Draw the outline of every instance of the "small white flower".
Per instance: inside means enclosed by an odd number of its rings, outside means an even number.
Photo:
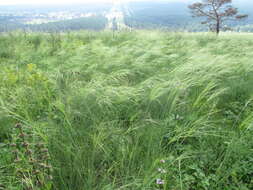
[[[166,170],[161,168],[158,168],[158,172],[162,173],[163,174],[167,173],[166,172]]]
[[[156,184],[161,185],[162,185],[166,182],[164,180],[160,179],[156,179]]]
[[[160,163],[165,163],[166,162],[163,158],[161,161],[160,159]]]

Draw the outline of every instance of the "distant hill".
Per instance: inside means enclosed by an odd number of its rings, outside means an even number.
[[[145,28],[162,27],[179,28],[183,28],[187,25],[193,22],[193,21],[188,11],[187,5],[186,3],[164,2],[159,2],[147,1],[145,2],[134,2],[128,3],[128,8],[130,13],[131,14],[126,16],[126,21],[130,26],[138,28]]]
[[[205,31],[208,29],[200,24],[200,19],[191,17],[188,7],[189,3],[179,2],[168,2],[161,0],[152,1],[148,0],[147,1],[143,1],[124,3],[115,5],[108,3],[96,3],[74,5],[46,6],[0,6],[0,32],[10,31],[20,29],[36,31],[64,31],[85,29],[86,30],[101,30],[105,29],[113,18],[108,19],[108,15],[116,15],[123,18],[118,25],[125,25],[131,28],[138,29],[162,29],[176,31],[189,31],[193,32],[198,31]],[[253,32],[253,1],[241,0],[239,1],[234,1],[235,6],[239,8],[239,11],[245,14],[249,14],[249,18],[244,21],[233,23],[235,31],[242,31]]]
[[[104,17],[100,15],[101,16],[94,16],[87,18],[80,18],[62,21],[46,23],[45,24],[33,25],[28,25],[25,27],[30,29],[28,30],[34,31],[51,32],[60,31],[64,31],[83,30],[102,30],[106,27],[107,23],[107,19]]]
[[[128,10],[131,14],[126,16],[126,20],[127,24],[135,28],[158,28],[177,29],[193,31],[198,31],[207,30],[199,24],[199,18],[192,18],[189,11],[188,7],[189,3],[184,2],[180,2],[150,1],[142,1],[140,2],[134,2],[128,3]],[[234,5],[239,8],[239,11],[245,14],[249,14],[249,18],[245,21],[238,23],[234,23],[238,26],[253,25],[253,2],[245,1],[245,3],[235,3]],[[253,32],[253,27],[249,30]]]

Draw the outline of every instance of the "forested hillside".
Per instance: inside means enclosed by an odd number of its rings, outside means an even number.
[[[125,22],[130,26],[134,28],[144,29],[161,28],[174,31],[188,31],[193,32],[206,31],[209,29],[200,24],[202,18],[192,18],[188,6],[191,2],[177,2],[155,1],[142,1],[140,2],[131,2],[127,4],[128,9],[127,9],[130,14],[126,14],[126,18]],[[243,3],[239,3],[236,1],[232,1],[235,2],[234,6],[238,8],[240,12],[244,14],[248,14],[250,16],[246,20],[239,22],[235,22],[231,23],[234,30],[235,31],[253,32],[253,6],[252,2],[246,1]]]

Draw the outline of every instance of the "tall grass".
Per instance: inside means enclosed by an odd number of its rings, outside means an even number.
[[[16,174],[9,146],[5,145],[12,141],[13,126],[18,122],[30,127],[35,135],[40,137],[48,148],[53,169],[53,186],[48,186],[47,189],[70,190],[131,190],[165,189],[170,190],[249,190],[253,188],[253,151],[252,132],[253,112],[253,66],[252,62],[253,50],[252,34],[223,34],[218,38],[210,34],[170,33],[155,31],[139,31],[130,33],[118,33],[114,38],[111,32],[92,33],[86,32],[50,35],[35,33],[31,34],[13,33],[0,37],[0,147],[0,185],[6,189],[26,189],[22,178]],[[158,179],[165,184],[157,184]]]

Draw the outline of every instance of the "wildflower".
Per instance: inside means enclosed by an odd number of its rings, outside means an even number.
[[[166,172],[166,170],[161,168],[158,168],[158,172],[162,173],[163,174],[167,173]]]
[[[164,180],[160,179],[156,179],[156,184],[161,185],[162,185],[166,182]]]
[[[166,162],[163,158],[161,161],[160,159],[160,163],[165,163]]]

